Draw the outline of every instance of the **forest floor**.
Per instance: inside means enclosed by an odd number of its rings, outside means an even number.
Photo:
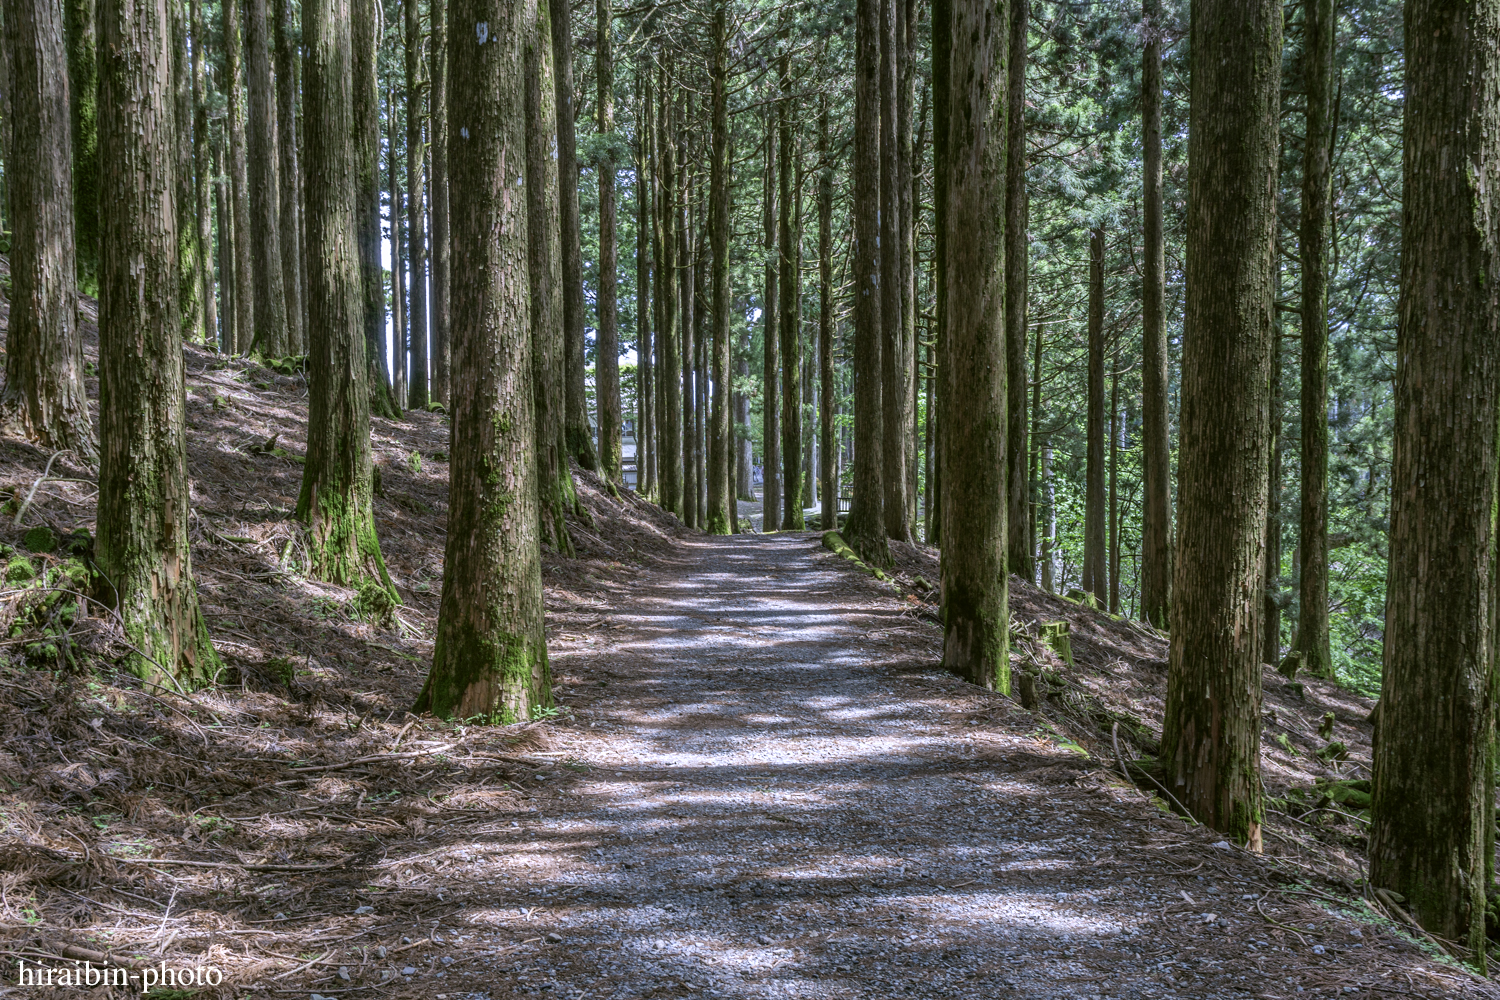
[[[55,996],[21,978],[107,960],[134,978],[91,996],[167,996],[494,999],[509,997],[1384,997],[1500,996],[1361,898],[1362,817],[1318,792],[1329,780],[1368,777],[1370,703],[1326,683],[1266,675],[1265,781],[1273,802],[1264,855],[1250,854],[1179,818],[1118,774],[1119,758],[1150,754],[1160,729],[1166,643],[1152,630],[1013,582],[1017,669],[1037,678],[1033,710],[940,670],[933,550],[900,545],[894,581],[879,581],[821,547],[816,533],[704,537],[627,492],[617,501],[579,471],[580,509],[571,522],[578,557],[544,554],[556,712],[519,726],[462,725],[408,715],[429,663],[441,580],[448,433],[440,414],[376,421],[377,523],[403,606],[387,615],[297,573],[299,529],[291,517],[301,472],[305,385],[299,373],[187,349],[195,572],[224,669],[217,687],[190,695],[140,689],[107,616],[56,617],[63,604],[39,604],[66,557],[27,548],[27,531],[46,524],[56,537],[93,526],[93,471],[62,456],[38,487],[49,454],[0,440],[0,543],[11,545],[0,603],[0,890],[0,996]],[[162,991],[161,968],[204,976],[211,966],[222,985]],[[1046,622],[1070,622],[1072,666],[1039,637]]]

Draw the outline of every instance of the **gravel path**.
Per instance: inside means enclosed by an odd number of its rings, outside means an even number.
[[[449,915],[410,933],[435,936],[401,958],[403,995],[449,998],[530,996],[591,997],[1239,997],[1491,995],[1487,989],[1423,958],[1408,942],[1345,916],[1320,896],[1288,894],[1282,871],[1164,815],[1050,732],[1045,721],[936,669],[938,630],[896,594],[818,548],[815,535],[688,539],[680,564],[653,571],[602,609],[596,629],[552,641],[560,699],[576,720],[556,728],[550,765],[535,772],[520,809],[424,858]]]

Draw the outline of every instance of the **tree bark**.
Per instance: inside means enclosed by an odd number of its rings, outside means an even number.
[[[1263,544],[1268,454],[1267,399],[1275,281],[1274,254],[1282,9],[1271,0],[1244,3],[1204,0],[1192,17],[1187,262],[1179,456],[1180,541],[1173,590],[1168,687],[1161,758],[1166,785],[1197,820],[1259,850],[1262,803],[1259,762],[1262,624],[1258,600],[1264,584]]]
[[[298,164],[299,148],[296,105],[299,56],[294,32],[292,0],[276,0],[276,19],[274,33],[278,123],[280,244],[286,315],[287,354],[301,354],[310,349],[306,325],[307,307],[302,295],[303,269],[301,236],[305,222],[303,216],[302,179]]]
[[[429,136],[431,144],[431,164],[429,213],[432,235],[431,262],[431,382],[433,399],[447,408],[451,401],[451,368],[450,317],[451,282],[449,262],[450,219],[449,210],[448,152],[449,142],[446,91],[448,49],[447,32],[447,0],[430,0],[431,33],[430,70],[431,83]]]
[[[385,276],[382,260],[380,148],[381,144],[377,63],[377,28],[375,0],[350,0],[353,86],[353,121],[356,163],[356,237],[359,243],[363,304],[363,325],[371,414],[395,419],[401,415],[392,392],[387,360]],[[394,258],[395,231],[393,226],[390,240]]]
[[[927,404],[938,414],[932,428],[934,454],[931,480],[928,485],[928,520],[933,529],[928,540],[940,546],[942,531],[942,444],[946,407],[943,338],[946,327],[946,264],[948,169],[947,143],[951,81],[951,60],[952,0],[931,0],[931,56],[933,107],[933,198],[934,218],[933,291],[934,395]]]
[[[1008,623],[1006,460],[1005,262],[1008,56],[1009,0],[953,0],[947,185],[947,328],[944,339],[945,398],[964,401],[945,411],[942,526],[943,663],[967,681],[1009,694]]]
[[[595,376],[598,431],[598,452],[600,473],[606,480],[617,485],[622,482],[622,422],[619,375],[619,344],[617,292],[616,169],[611,146],[614,130],[614,95],[613,10],[612,0],[596,0],[597,17],[595,55],[597,86],[597,128],[602,139],[597,164],[599,211],[599,269],[596,305],[597,319]]]
[[[355,149],[353,47],[351,0],[305,0],[303,23],[306,54],[304,142],[309,273],[308,428],[306,460],[296,514],[309,530],[310,573],[316,578],[349,588],[371,581],[395,598],[395,589],[386,570],[374,522],[370,400],[367,378],[364,279],[355,217],[361,160]]]
[[[736,499],[752,503],[755,498],[753,484],[753,431],[750,423],[751,407],[748,395],[742,390],[734,392],[734,413],[735,489]],[[750,370],[751,335],[747,327],[734,361],[736,378],[742,386],[749,384]],[[733,510],[737,513],[737,502]]]
[[[277,115],[272,76],[271,49],[266,0],[247,0],[245,34],[246,80],[248,97],[248,135],[249,229],[251,248],[260,265],[254,269],[254,348],[271,357],[284,356],[288,348],[287,294],[282,249],[283,239],[296,239],[294,228],[283,229],[280,214],[280,182],[277,146]]]
[[[1300,230],[1301,280],[1301,412],[1300,613],[1297,626],[1297,648],[1302,654],[1301,667],[1313,676],[1333,677],[1329,629],[1328,570],[1328,330],[1327,307],[1329,274],[1328,245],[1331,193],[1331,126],[1336,22],[1333,0],[1304,0],[1303,76],[1306,93],[1306,134],[1304,143]]]
[[[71,450],[78,461],[91,462],[98,454],[83,379],[82,337],[78,314],[70,116],[68,76],[56,70],[65,60],[64,13],[58,0],[4,0],[4,30],[10,54],[11,106],[10,160],[6,165],[6,192],[10,200],[10,307],[6,345],[4,394],[0,398],[0,421],[6,432],[55,450]]]
[[[781,527],[785,530],[804,530],[802,463],[802,423],[800,321],[801,306],[800,243],[794,218],[794,173],[799,152],[792,132],[795,113],[789,55],[784,50],[780,58],[779,144],[779,289],[781,384],[781,453],[783,461]]]
[[[1270,407],[1268,493],[1268,507],[1265,536],[1265,588],[1263,600],[1264,614],[1262,662],[1276,666],[1281,661],[1280,646],[1281,610],[1277,582],[1280,574],[1282,521],[1281,502],[1282,465],[1280,443],[1281,426],[1284,418],[1284,407],[1281,386],[1281,336],[1279,319],[1273,336],[1270,387]]]
[[[917,207],[914,179],[920,173],[913,168],[916,152],[913,142],[913,108],[916,71],[914,34],[917,11],[916,0],[897,0],[897,116],[896,139],[897,152],[898,264],[897,270],[901,305],[901,371],[904,376],[903,423],[905,519],[909,536],[915,541],[918,510],[918,443],[920,439],[920,422],[918,404],[919,369],[917,343],[915,271]]]
[[[197,266],[200,277],[204,320],[202,330],[202,343],[217,346],[219,342],[219,326],[213,263],[215,256],[212,251],[212,214],[210,188],[217,173],[213,167],[210,149],[205,65],[208,40],[202,14],[202,0],[190,0],[190,16],[192,37],[191,64],[193,99],[192,155],[195,184],[193,191],[195,215]]]
[[[1082,574],[1082,589],[1094,595],[1100,607],[1105,607],[1108,593],[1106,536],[1105,449],[1107,428],[1105,415],[1104,340],[1104,236],[1102,228],[1095,228],[1091,233],[1090,252],[1086,449],[1085,547]]]
[[[652,199],[651,110],[653,106],[649,74],[642,74],[645,78],[642,83],[643,95],[637,119],[640,145],[636,170],[637,240],[636,252],[637,396],[641,417],[637,431],[637,490],[642,496],[654,499],[657,492],[653,366],[653,324],[654,308],[651,236],[654,214],[651,209]]]
[[[393,309],[390,364],[392,372],[392,388],[397,416],[408,399],[407,359],[409,339],[407,297],[407,238],[402,186],[398,172],[400,161],[398,154],[400,130],[398,126],[399,106],[394,88],[388,93],[387,108],[389,122],[388,153],[389,191],[393,302]]]
[[[885,528],[889,539],[912,542],[906,495],[907,486],[908,434],[911,422],[908,406],[907,367],[904,347],[900,256],[902,243],[900,148],[897,132],[898,118],[899,40],[902,0],[882,0],[880,58],[880,226],[879,235],[882,350],[881,355],[881,396],[884,415],[882,447]]]
[[[882,405],[882,376],[881,201],[881,0],[858,0],[856,7],[855,110],[853,185],[854,245],[852,267],[854,279],[854,482],[851,509],[842,535],[864,562],[884,569],[892,564],[886,533],[883,436],[885,415]]]
[[[101,446],[96,559],[127,639],[135,647],[130,666],[148,681],[189,688],[210,684],[220,667],[200,611],[192,569],[188,533],[191,506],[185,435],[186,388],[178,302],[178,242],[176,233],[171,21],[166,0],[102,0],[99,6],[99,115],[101,258],[100,318]]]
[[[1030,441],[1031,445],[1031,460],[1029,510],[1029,537],[1035,540],[1036,548],[1035,561],[1043,565],[1042,577],[1050,580],[1050,553],[1038,525],[1040,509],[1042,502],[1041,436],[1042,382],[1041,368],[1045,331],[1045,325],[1039,325],[1033,344],[1031,375]],[[1035,581],[1039,578],[1034,571],[1028,581]]]
[[[678,133],[678,162],[682,164],[677,191],[677,209],[674,215],[679,265],[677,270],[679,295],[681,347],[682,459],[683,463],[682,520],[687,527],[699,527],[695,429],[697,424],[695,367],[698,329],[695,320],[695,248],[690,206],[693,196],[684,129]]]
[[[557,143],[555,88],[552,79],[552,36],[548,4],[539,0],[536,5],[537,22],[526,47],[525,132],[530,305],[534,392],[535,449],[540,540],[571,556],[574,550],[564,515],[576,498],[565,445],[564,361],[562,339],[561,235],[559,230],[557,161],[553,156]]]
[[[1404,186],[1390,542],[1383,672],[1370,839],[1371,883],[1405,894],[1411,914],[1427,929],[1484,955],[1487,860],[1493,851],[1493,820],[1486,815],[1493,761],[1494,609],[1497,390],[1500,384],[1500,99],[1500,22],[1494,1],[1459,5],[1413,0],[1406,5],[1406,81],[1403,162]]]
[[[428,271],[426,229],[425,166],[423,126],[426,117],[422,101],[428,85],[422,78],[422,33],[420,0],[403,0],[405,37],[406,133],[406,231],[409,280],[407,319],[407,343],[410,364],[406,400],[408,408],[425,411],[430,403],[428,336]]]
[[[234,223],[232,207],[232,191],[229,180],[227,141],[222,132],[214,147],[213,174],[215,178],[215,211],[217,226],[217,257],[219,265],[219,285],[221,301],[220,339],[217,345],[219,350],[232,354],[237,342],[234,295],[237,287],[236,272],[236,255],[234,247]]]
[[[198,267],[198,256],[193,151],[193,88],[188,7],[182,0],[174,0],[169,6],[172,29],[176,188],[174,198],[177,214],[177,230],[179,253],[179,308],[185,341],[198,342],[202,340],[203,320],[203,276]]]
[[[1167,626],[1171,593],[1172,549],[1168,396],[1168,358],[1164,319],[1164,245],[1162,219],[1162,168],[1161,161],[1162,37],[1164,29],[1161,0],[1144,0],[1142,102],[1144,161],[1143,214],[1144,218],[1142,380],[1144,510],[1142,527],[1141,616],[1158,628]]]
[[[574,98],[571,6],[568,0],[550,0],[558,145],[555,154],[558,162],[562,263],[565,385],[566,397],[565,429],[568,455],[586,469],[595,470],[597,462],[588,419],[585,365],[585,314],[578,186],[578,170]]]
[[[514,196],[519,165],[532,160],[528,136],[536,122],[523,112],[538,98],[527,54],[550,44],[539,34],[538,0],[495,5],[484,0],[452,0],[454,25],[484,25],[473,44],[469,28],[455,35],[447,99],[452,119],[470,132],[453,143],[450,155],[453,270],[466,277],[452,286],[453,385],[450,508],[446,538],[444,582],[432,671],[416,706],[440,717],[488,717],[497,721],[526,720],[551,700],[544,632],[532,391],[531,244],[528,214],[534,199]]]
[[[836,447],[834,431],[834,374],[832,254],[833,167],[830,146],[830,117],[827,93],[820,95],[818,126],[819,177],[818,186],[819,321],[818,334],[819,410],[819,457],[822,501],[820,526],[823,531],[838,529],[837,514],[839,487],[837,480]]]
[[[99,252],[99,172],[97,104],[98,85],[96,0],[66,0],[65,15],[66,21],[67,67],[69,84],[75,240],[76,277],[84,286],[93,287],[98,279]]]
[[[1111,358],[1108,469],[1108,608],[1111,613],[1118,613],[1120,609],[1119,467],[1118,455],[1123,423],[1119,397],[1119,361],[1117,353]]]
[[[763,305],[762,440],[762,481],[763,532],[780,530],[782,510],[781,500],[780,417],[780,340],[778,331],[780,315],[780,251],[777,238],[778,185],[777,178],[777,134],[772,113],[768,111],[766,121],[763,184],[763,247],[766,253]]]
[[[671,115],[675,85],[671,76],[664,72],[657,131],[659,177],[660,313],[658,352],[659,411],[661,415],[658,458],[662,508],[682,518],[683,514],[683,437],[681,383],[682,378],[680,285],[678,272],[683,263],[678,255],[676,199],[678,195],[675,124]]]
[[[256,338],[255,295],[255,252],[251,234],[250,185],[246,155],[244,88],[242,78],[242,47],[240,0],[223,0],[222,8],[225,42],[225,72],[228,82],[226,97],[228,103],[227,128],[229,135],[229,167],[233,205],[233,219],[235,263],[235,337],[234,352],[249,353]],[[269,260],[279,260],[279,255],[273,255]]]
[[[1013,0],[1009,30],[1009,65],[1007,127],[1006,235],[1006,355],[1010,391],[1007,396],[1008,571],[1031,581],[1034,576],[1030,522],[1030,486],[1027,470],[1028,451],[1025,380],[1027,365],[1027,287],[1029,266],[1027,238],[1028,197],[1026,179],[1025,87],[1029,17],[1029,0]]]

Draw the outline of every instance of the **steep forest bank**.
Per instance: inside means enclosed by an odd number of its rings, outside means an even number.
[[[1165,641],[1151,629],[1013,581],[1011,603],[1020,704],[940,672],[933,549],[895,545],[894,583],[873,581],[802,534],[712,542],[626,491],[615,500],[591,473],[576,471],[580,505],[568,518],[578,557],[544,554],[556,708],[515,726],[453,724],[408,715],[431,659],[446,512],[446,423],[437,412],[375,422],[378,527],[400,606],[300,576],[295,508],[306,387],[295,363],[259,364],[186,348],[193,560],[210,632],[226,666],[216,687],[187,695],[147,691],[112,666],[126,655],[108,614],[78,596],[94,513],[90,469],[10,440],[0,443],[6,572],[0,813],[0,919],[8,965],[0,991],[18,983],[19,963],[217,966],[226,980],[205,997],[304,987],[329,994],[430,997],[462,980],[494,997],[611,983],[625,995],[770,995],[794,979],[820,997],[910,982],[911,966],[941,970],[939,995],[966,995],[974,979],[999,977],[1034,996],[1081,995],[1114,968],[1145,995],[1236,995],[1275,967],[1257,995],[1284,996],[1305,988],[1429,996],[1488,989],[1433,959],[1361,897],[1363,837],[1357,783],[1369,777],[1369,702],[1324,683],[1266,674],[1265,777],[1272,804],[1264,858],[1225,847],[1117,777],[1118,758],[1154,754],[1165,691]],[[680,857],[728,850],[730,857],[687,873]],[[93,328],[87,329],[88,392],[97,401]],[[783,853],[819,859],[804,871],[778,868]],[[913,787],[897,808],[889,790]]]

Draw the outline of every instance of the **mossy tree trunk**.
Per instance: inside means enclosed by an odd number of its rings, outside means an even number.
[[[301,355],[310,348],[306,323],[308,306],[303,300],[302,233],[304,229],[302,179],[298,161],[300,145],[297,126],[297,83],[300,73],[297,28],[294,22],[293,0],[272,0],[276,6],[274,31],[279,169],[279,210],[281,258],[287,332],[286,345],[288,354]]]
[[[1302,669],[1317,677],[1333,676],[1329,630],[1328,447],[1328,253],[1331,199],[1331,146],[1336,18],[1333,0],[1304,0],[1304,45],[1302,70],[1306,97],[1306,125],[1303,155],[1300,231],[1301,281],[1301,478],[1299,614],[1297,625],[1297,648],[1302,654]]]
[[[214,201],[217,239],[217,255],[219,268],[220,318],[218,350],[233,353],[236,343],[236,310],[234,304],[234,295],[237,287],[235,274],[236,260],[233,237],[234,223],[232,204],[232,188],[229,180],[227,140],[221,131],[213,146]]]
[[[6,191],[10,200],[10,308],[6,347],[4,395],[0,399],[0,421],[7,431],[49,448],[71,450],[79,461],[93,461],[97,451],[83,379],[82,339],[77,305],[76,254],[74,242],[73,164],[68,75],[56,70],[65,61],[64,12],[57,0],[4,0],[4,37],[10,51],[11,107],[10,161],[6,165]]]
[[[598,453],[600,473],[610,484],[622,484],[622,421],[619,367],[618,284],[616,183],[617,175],[613,151],[614,111],[613,0],[596,0],[595,64],[597,83],[596,111],[598,133],[606,139],[601,145],[596,163],[599,205],[599,266],[597,300],[596,391],[598,422]]]
[[[305,102],[305,155],[309,268],[308,445],[296,516],[309,527],[312,576],[348,587],[372,581],[396,596],[382,557],[374,521],[369,395],[365,351],[365,301],[356,218],[359,158],[355,151],[351,0],[308,0],[304,8],[306,53]]]
[[[884,506],[885,494],[882,444],[885,418],[882,406],[882,324],[880,222],[881,188],[881,0],[858,0],[856,5],[855,96],[853,179],[854,246],[852,251],[854,334],[853,380],[854,430],[854,479],[851,509],[842,535],[854,551],[870,566],[885,569],[893,563],[886,537]]]
[[[539,20],[526,45],[525,133],[529,287],[533,369],[536,481],[541,539],[570,555],[573,550],[564,515],[575,499],[565,445],[562,328],[561,249],[558,222],[555,101],[552,80],[552,45],[547,2],[540,0],[533,6]]]
[[[1165,325],[1165,266],[1162,209],[1161,127],[1163,18],[1161,0],[1144,0],[1142,96],[1142,123],[1144,170],[1142,207],[1144,238],[1142,289],[1142,455],[1144,498],[1141,544],[1141,617],[1158,627],[1167,626],[1172,572],[1168,365]]]
[[[1370,839],[1371,884],[1405,894],[1411,913],[1428,931],[1468,946],[1482,965],[1485,943],[1485,901],[1494,827],[1489,814],[1494,677],[1494,607],[1497,391],[1500,387],[1500,15],[1494,0],[1464,4],[1411,0],[1406,5],[1406,97],[1403,142],[1402,265],[1398,328],[1390,545],[1379,735],[1375,756]]]
[[[802,461],[801,328],[800,236],[794,216],[794,173],[799,153],[793,125],[797,112],[789,54],[784,50],[779,60],[780,99],[778,103],[779,121],[779,231],[778,235],[780,270],[779,293],[781,381],[780,404],[781,453],[783,461],[781,527],[785,530],[804,530]]]
[[[254,272],[254,296],[255,336],[253,347],[268,356],[285,355],[289,346],[287,296],[282,245],[284,239],[296,239],[295,230],[283,228],[280,210],[280,175],[278,157],[276,96],[273,85],[267,0],[247,0],[245,30],[246,86],[248,97],[248,170],[250,219],[249,238],[258,265]]]
[[[171,16],[165,0],[101,0],[99,7],[99,112],[101,255],[100,333],[101,445],[96,558],[129,641],[135,648],[131,665],[144,677],[188,689],[212,682],[220,663],[206,632],[195,587],[188,538],[191,502],[186,463],[185,372],[177,297],[179,274],[175,203],[175,114],[171,105],[173,61]]]
[[[382,260],[380,119],[377,71],[377,28],[375,0],[350,0],[354,138],[356,162],[356,234],[360,254],[365,352],[371,413],[392,419],[401,416],[392,391],[387,363],[385,275]]]
[[[652,242],[652,186],[651,90],[649,73],[640,73],[642,96],[637,115],[639,147],[636,168],[636,334],[637,371],[636,382],[639,417],[636,430],[637,451],[637,492],[645,498],[655,498],[657,488],[653,362],[654,298]]]
[[[453,272],[471,277],[452,286],[453,404],[451,414],[450,509],[445,548],[445,568],[433,667],[415,708],[443,717],[524,720],[551,700],[543,626],[543,599],[538,524],[532,358],[530,202],[515,195],[521,165],[530,162],[528,107],[534,109],[540,98],[534,67],[545,38],[536,0],[452,0],[452,21],[458,25],[486,25],[483,34],[470,28],[454,35],[447,97],[452,120],[470,131],[451,145],[450,160]]]
[[[1008,376],[1007,413],[1008,571],[1029,580],[1034,579],[1033,542],[1031,535],[1031,486],[1028,474],[1028,447],[1026,417],[1026,372],[1028,363],[1027,292],[1029,266],[1027,237],[1028,199],[1026,180],[1025,85],[1029,20],[1029,0],[1012,0],[1008,63],[1006,215],[1006,360]]]
[[[712,410],[710,415],[706,528],[712,534],[729,534],[733,528],[735,497],[733,469],[734,434],[731,371],[732,306],[729,274],[730,200],[730,158],[728,100],[728,9],[730,0],[715,0],[712,27],[714,52],[710,95],[712,139],[709,210],[711,341],[710,376],[713,388]]]
[[[169,7],[173,37],[173,98],[176,127],[175,140],[177,229],[179,252],[179,306],[184,340],[191,342],[200,342],[203,334],[203,276],[199,269],[194,181],[193,140],[193,86],[188,7],[182,0],[173,0]]]
[[[1263,554],[1268,458],[1268,394],[1276,271],[1274,256],[1283,7],[1273,1],[1202,0],[1192,16],[1187,264],[1179,458],[1180,534],[1173,590],[1168,686],[1161,757],[1168,789],[1197,820],[1258,851],[1261,839],[1262,799],[1259,760],[1261,689]]]
[[[93,287],[97,279],[99,256],[99,183],[97,94],[98,88],[97,65],[96,0],[66,0],[66,18],[67,72],[69,85],[75,239],[76,276],[84,287]]]
[[[953,0],[947,153],[946,318],[941,365],[947,375],[945,395],[964,404],[945,408],[941,445],[944,450],[941,566],[944,631],[943,664],[970,682],[1008,694],[1010,689],[1008,646],[1008,583],[1005,567],[1007,520],[1006,482],[1006,433],[1005,226],[1009,0]]]

